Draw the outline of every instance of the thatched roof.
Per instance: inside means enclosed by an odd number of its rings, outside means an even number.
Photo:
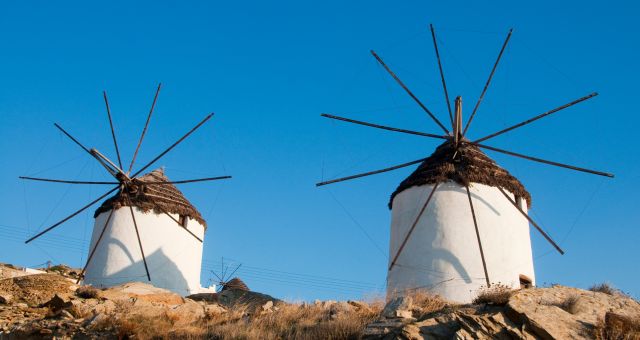
[[[246,284],[240,279],[236,277],[223,284],[221,291],[230,290],[235,290],[250,291],[250,290]]]
[[[145,184],[145,182],[166,182],[170,180],[165,176],[163,169],[158,169],[132,180],[133,186],[128,190],[131,200],[119,193],[104,201],[100,207],[93,213],[96,218],[100,213],[126,206],[134,206],[139,208],[145,212],[153,211],[158,214],[163,214],[163,210],[167,212],[187,216],[197,221],[206,228],[206,223],[195,207],[187,200],[179,189],[172,184],[163,184],[159,185]]]
[[[477,147],[466,143],[458,148],[458,153],[454,159],[455,150],[451,141],[447,141],[436,148],[433,154],[423,161],[417,169],[398,186],[391,196],[388,208],[392,207],[393,200],[396,195],[406,189],[416,186],[451,180],[463,185],[468,185],[473,182],[502,188],[526,200],[530,207],[531,197],[521,182],[504,169],[500,167]]]

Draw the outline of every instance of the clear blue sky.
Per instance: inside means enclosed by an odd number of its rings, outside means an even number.
[[[106,3],[25,1],[0,5],[0,152],[4,161],[0,171],[0,261],[30,266],[50,260],[80,267],[86,256],[92,225],[92,213],[82,214],[31,245],[22,244],[27,236],[65,216],[98,195],[103,188],[20,182],[18,175],[97,180],[109,179],[103,170],[52,126],[59,122],[86,144],[114,155],[100,91],[107,89],[125,162],[130,159],[158,81],[164,84],[138,164],[152,158],[208,113],[217,112],[211,122],[159,162],[172,179],[228,174],[235,176],[228,182],[186,185],[181,188],[208,220],[203,281],[224,257],[244,264],[240,273],[251,288],[288,299],[354,299],[384,285],[389,222],[388,196],[413,169],[409,168],[318,189],[313,184],[319,180],[393,165],[429,155],[438,143],[431,140],[331,122],[318,115],[327,112],[436,134],[439,130],[382,70],[368,53],[374,48],[443,121],[446,113],[427,24],[436,24],[451,95],[462,95],[467,116],[479,94],[508,28],[514,27],[514,35],[469,135],[479,137],[597,90],[601,96],[492,141],[492,145],[540,157],[616,173],[613,180],[488,153],[521,180],[533,195],[533,215],[568,252],[561,257],[534,232],[533,241],[538,284],[558,283],[583,287],[606,280],[638,297],[639,213],[636,189],[640,165],[635,137],[639,120],[636,107],[639,51],[638,5],[633,2],[572,1],[502,2],[383,1],[261,2],[112,2]]]

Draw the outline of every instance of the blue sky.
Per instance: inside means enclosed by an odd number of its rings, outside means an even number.
[[[439,130],[374,61],[368,51],[374,48],[442,121],[447,115],[427,24],[436,25],[450,94],[461,95],[467,116],[479,94],[508,29],[514,27],[514,35],[469,133],[477,138],[597,90],[601,95],[529,126],[490,141],[493,146],[617,174],[613,180],[529,162],[494,153],[488,154],[519,178],[533,195],[533,215],[568,252],[560,257],[536,233],[532,234],[538,285],[554,283],[585,287],[605,280],[639,297],[637,264],[640,214],[635,192],[640,166],[635,138],[639,119],[634,106],[638,74],[638,5],[630,1],[514,2],[371,1],[275,2],[112,2],[105,4],[35,1],[0,4],[0,152],[5,162],[0,170],[0,261],[30,266],[50,260],[81,266],[86,256],[92,225],[92,213],[82,214],[31,245],[22,244],[28,235],[60,219],[100,194],[99,188],[20,182],[19,175],[96,180],[108,179],[104,171],[51,125],[57,121],[85,143],[114,156],[101,91],[108,90],[124,161],[130,160],[158,81],[164,85],[137,165],[147,162],[211,111],[217,113],[213,120],[159,162],[172,179],[229,174],[235,177],[227,182],[186,185],[180,187],[210,223],[205,242],[203,282],[225,257],[225,263],[243,263],[240,273],[251,288],[288,299],[344,299],[370,295],[385,282],[390,214],[386,206],[391,191],[411,172],[409,168],[318,189],[313,184],[320,180],[402,163],[430,154],[437,141],[332,122],[318,116],[324,112],[432,133]]]

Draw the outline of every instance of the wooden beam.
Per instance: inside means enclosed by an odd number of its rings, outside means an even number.
[[[180,221],[176,220],[172,215],[159,205],[152,201],[151,201],[154,205],[157,208],[179,225],[178,226],[186,231],[201,243],[204,241],[201,239],[192,232],[187,228],[180,223]]]
[[[485,85],[481,94],[470,116],[462,133],[463,137],[465,135],[476,113],[478,108],[484,97],[494,74],[497,68],[499,62],[508,43],[514,29],[510,29],[508,34],[503,44],[499,54]]]
[[[517,210],[530,222],[555,249],[562,255],[564,255],[564,251],[554,242],[548,234],[544,232],[540,226],[532,219],[531,219],[527,213],[523,211],[523,210],[501,187],[497,187],[500,191]]]
[[[376,128],[391,131],[409,134],[427,137],[442,139],[447,139],[450,137],[446,136],[433,134],[397,128],[380,125],[356,120],[324,113],[320,116],[327,118],[357,124]]]
[[[446,85],[445,78],[443,70],[440,56],[438,48],[437,41],[435,34],[435,30],[433,24],[430,24],[430,29],[432,37],[435,52],[436,56],[442,83],[448,111],[451,124],[453,129],[454,123],[455,125],[452,110],[450,103],[448,92]]]
[[[79,284],[80,280],[84,278],[84,274],[100,243],[108,226],[114,212],[114,209],[111,209],[103,227],[98,239],[97,239],[96,243],[89,256],[75,284]]]
[[[316,186],[322,186],[335,183],[353,179],[367,176],[377,174],[394,170],[423,162],[427,158],[423,158],[417,160],[401,164],[387,168],[381,169],[359,174],[331,180],[323,182],[317,183]]]
[[[432,198],[439,184],[438,182],[435,182],[433,188],[411,226],[399,248],[390,265],[389,266],[388,271],[391,271],[393,267],[396,263],[398,258],[402,252],[408,240],[418,223],[423,214]]]
[[[589,173],[597,175],[602,176],[613,178],[614,176],[613,174],[579,167],[546,160],[525,155],[497,148],[482,144],[471,142],[465,142],[478,147],[498,152],[517,157],[537,162],[555,166],[569,169],[577,171]]]
[[[61,131],[76,144],[82,148],[85,151],[90,154],[92,154],[91,153],[88,148],[87,148],[83,145],[75,138],[72,136],[58,124],[56,123],[53,125]]]
[[[180,143],[206,122],[215,114],[211,113],[200,122],[193,128],[173,144],[168,148],[161,153],[152,160],[131,176],[133,178],[135,177],[154,163],[162,157]]]
[[[450,133],[446,128],[435,116],[408,88],[400,79],[400,78],[393,73],[393,72],[375,52],[375,51],[371,50],[371,53],[376,59],[394,79],[423,110],[433,119],[435,123],[441,127],[446,134]]]
[[[119,167],[123,169],[121,158],[116,137],[113,123],[108,100],[106,91],[103,91],[103,95],[106,107],[109,122],[113,141],[114,142],[115,150],[117,155]]]
[[[131,202],[130,202],[129,207],[129,208],[133,222],[139,246],[143,260],[144,265],[148,281],[151,281],[150,275],[143,248],[138,228],[137,223]],[[132,201],[130,199],[129,197],[129,201]]]
[[[488,273],[487,266],[482,245],[478,226],[474,208],[469,188],[467,184],[466,190],[471,210],[473,220],[476,234],[480,252],[481,257],[486,280],[487,288],[491,287],[491,285]]]
[[[32,237],[25,241],[25,243],[28,243],[48,232],[70,219],[77,215],[110,194],[120,188],[117,186],[112,189],[86,205],[77,211],[51,226]]]
[[[142,142],[148,128],[152,114],[154,110],[155,106],[161,87],[162,83],[159,83],[152,103],[149,114],[148,114],[146,122],[142,132],[138,143],[133,156],[128,170],[127,173],[130,173],[133,167],[135,161]]]
[[[66,180],[52,179],[40,178],[23,176],[19,176],[20,179],[39,181],[52,182],[58,183],[79,184],[107,184],[112,185],[119,184],[119,182],[113,182],[91,181],[80,181]]]
[[[499,131],[474,141],[474,143],[479,143],[481,142],[497,136],[518,128],[531,123],[537,120],[569,107],[586,100],[595,97],[599,93],[595,92],[588,95],[556,108],[548,111],[532,118]]]
[[[157,181],[159,182],[146,181],[142,182],[142,184],[147,185],[159,185],[178,184],[191,183],[195,182],[210,181],[229,179],[233,177],[231,176],[217,176],[219,177],[215,177],[203,178],[186,180],[172,181]]]

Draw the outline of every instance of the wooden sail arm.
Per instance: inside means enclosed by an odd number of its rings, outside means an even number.
[[[322,186],[335,183],[349,180],[363,177],[390,171],[398,169],[423,162],[427,158],[423,158],[417,160],[386,168],[372,171],[340,178],[322,182],[316,184],[316,186]]]
[[[394,79],[407,93],[432,119],[446,134],[450,132],[421,101],[416,97],[400,79],[384,62],[376,53],[375,51],[371,50],[371,53],[375,58],[385,69]]]
[[[213,117],[214,113],[211,113],[205,117],[205,118],[189,131],[179,139],[157,156],[136,172],[130,177],[135,177],[145,170],[171,150],[185,139],[206,122],[212,117]]]
[[[105,102],[110,128],[115,149],[117,155],[118,163],[120,168],[123,168],[122,163],[120,152],[119,150],[114,127],[111,113],[106,91],[103,91],[103,97]]]
[[[445,135],[439,135],[421,132],[403,129],[385,126],[366,122],[352,119],[333,115],[324,113],[320,116],[327,118],[356,124],[376,128],[391,131],[409,134],[440,139],[448,139],[449,137]]]
[[[504,52],[512,34],[513,30],[514,29],[510,29],[508,34],[503,44],[495,63],[487,80],[479,98],[468,120],[462,133],[463,136],[465,136],[468,129],[484,97],[496,70],[499,62]]]
[[[138,143],[133,156],[128,170],[127,173],[130,173],[133,167],[138,153],[148,128],[152,114],[153,113],[162,84],[160,83],[159,82],[156,92],[146,121]]]
[[[108,185],[112,185],[119,184],[119,182],[96,181],[83,181],[67,180],[55,179],[39,178],[35,177],[19,176],[20,179],[27,180],[39,181],[50,182],[58,183],[77,184],[93,184]]]
[[[614,176],[613,174],[579,167],[556,162],[542,159],[525,155],[502,149],[501,149],[486,145],[472,142],[463,142],[482,148],[494,151],[521,158],[537,162],[555,166],[569,169],[577,171],[589,173],[601,176],[613,178]]]
[[[444,92],[446,102],[450,120],[452,127],[455,125],[452,110],[446,85],[444,73],[439,52],[436,38],[435,31],[433,24],[430,24],[430,29],[432,37],[435,52],[439,70]]]
[[[515,200],[510,197],[505,190],[498,186],[497,187],[500,191],[515,208],[522,214],[551,245],[562,255],[564,255],[564,251],[560,247],[533,219],[517,204]]]
[[[120,186],[117,186],[107,192],[96,199],[92,201],[80,209],[51,226],[40,232],[34,236],[25,241],[25,243],[28,243],[57,227],[65,222],[70,219],[74,217],[91,206],[104,198],[115,191],[119,189]]]
[[[435,182],[433,188],[411,226],[399,248],[392,260],[389,266],[388,271],[392,270],[404,248],[420,219],[425,211],[433,196],[439,184],[438,182]]]
[[[472,198],[470,192],[469,185],[465,186],[470,207],[478,243],[485,277],[487,288],[491,287],[486,261],[483,249],[476,216],[474,207],[472,202]]]
[[[107,218],[100,234],[92,250],[91,251],[89,256],[75,284],[79,284],[80,281],[84,278],[84,274],[100,243],[103,237],[111,219],[115,209],[111,209]]]
[[[594,97],[599,93],[595,92],[588,95],[568,103],[561,106],[548,111],[529,119],[522,122],[509,127],[473,141],[474,143],[478,143],[508,132],[531,123],[535,121],[567,108],[584,101]]]

